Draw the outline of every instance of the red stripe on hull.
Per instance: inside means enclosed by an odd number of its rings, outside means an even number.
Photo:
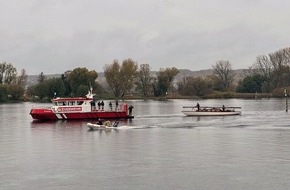
[[[32,109],[30,113],[33,119],[42,120],[56,120],[61,119],[65,120],[65,119],[69,120],[76,119],[99,119],[97,118],[106,119],[131,119],[135,117],[127,115],[126,111],[122,112],[110,111],[100,111],[86,112],[70,113],[53,113],[52,110],[46,109]],[[59,116],[57,118],[56,114]],[[65,114],[65,118],[64,116]]]

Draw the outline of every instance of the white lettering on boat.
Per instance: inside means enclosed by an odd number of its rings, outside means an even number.
[[[58,107],[57,110],[59,112],[71,112],[82,111],[82,107]]]

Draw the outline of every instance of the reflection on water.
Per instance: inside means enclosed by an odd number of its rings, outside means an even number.
[[[49,121],[42,121],[34,120],[31,122],[31,126],[32,128],[43,127],[55,127],[53,128],[59,127],[63,128],[72,127],[76,128],[77,127],[82,127],[82,126],[85,122],[77,120],[68,121],[68,120]]]
[[[285,112],[285,100],[281,99],[241,100],[232,99],[228,100],[198,100],[200,106],[242,106],[242,115],[238,116],[198,117],[186,117],[181,112],[182,106],[194,105],[198,102],[191,100],[171,100],[166,102],[150,101],[131,101],[130,104],[134,105],[135,120],[121,120],[117,129],[90,131],[86,124],[93,121],[55,121],[45,122],[33,121],[29,115],[30,108],[37,105],[32,103],[14,104],[0,104],[0,163],[0,189],[140,189],[254,189],[285,189],[289,188],[290,162],[290,114]]]

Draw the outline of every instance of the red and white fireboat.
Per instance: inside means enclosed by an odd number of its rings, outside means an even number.
[[[129,106],[125,103],[121,103],[113,107],[111,104],[108,111],[104,110],[104,105],[96,105],[93,99],[92,88],[88,93],[85,97],[65,98],[53,98],[52,101],[53,105],[48,108],[35,108],[31,109],[30,113],[33,119],[38,120],[61,120],[84,119],[133,119],[134,117],[132,113],[133,106]]]

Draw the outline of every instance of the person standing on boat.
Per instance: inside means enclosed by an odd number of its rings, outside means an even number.
[[[129,114],[131,117],[132,113],[132,109],[134,108],[131,104],[129,107]]]
[[[223,104],[222,109],[222,111],[225,111],[225,106]]]
[[[200,111],[200,106],[198,102],[196,106],[197,107],[197,111]]]
[[[95,110],[95,102],[93,101],[91,101],[91,109],[94,110]]]
[[[112,104],[110,100],[109,105],[109,106],[112,112]]]
[[[116,100],[116,112],[118,109],[118,100]]]
[[[99,101],[98,104],[98,110],[100,110],[101,103]]]
[[[104,102],[103,101],[101,102],[102,110],[104,110]]]

